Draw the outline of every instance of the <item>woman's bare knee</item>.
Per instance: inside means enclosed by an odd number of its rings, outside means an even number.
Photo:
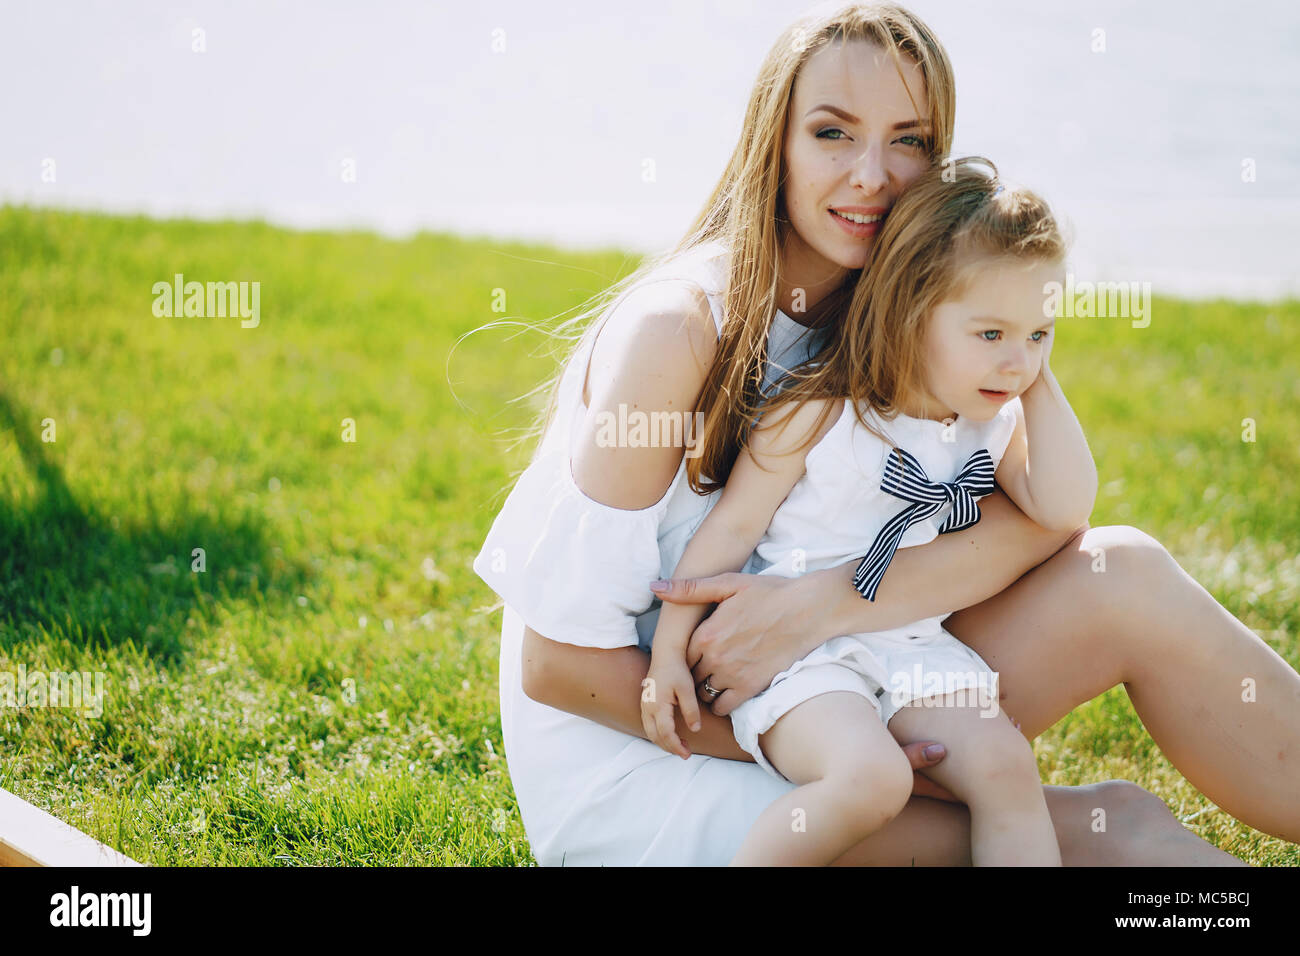
[[[1176,563],[1165,547],[1155,538],[1135,527],[1126,525],[1092,527],[1073,537],[1074,546],[1089,557],[1093,573],[1111,574],[1128,584],[1141,584],[1149,580],[1152,575],[1166,572]]]

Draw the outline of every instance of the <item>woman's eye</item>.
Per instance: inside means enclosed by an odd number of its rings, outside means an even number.
[[[907,142],[908,145],[923,149],[928,148],[928,144],[924,137],[910,134],[900,138],[899,142]]]
[[[843,131],[835,128],[828,128],[822,130],[815,134],[817,138],[830,138],[825,134],[832,133],[838,133],[842,135],[833,139],[833,141],[838,141],[838,139],[843,138]]]

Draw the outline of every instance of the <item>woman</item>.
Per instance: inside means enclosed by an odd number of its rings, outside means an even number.
[[[909,182],[948,151],[953,125],[953,81],[947,57],[924,23],[900,8],[853,5],[795,23],[777,42],[760,71],[737,150],[697,224],[667,262],[653,262],[613,291],[621,297],[585,334],[555,390],[551,427],[490,533],[474,567],[505,600],[501,662],[502,718],[508,764],[534,854],[542,864],[724,863],[762,809],[792,786],[766,774],[736,746],[726,714],[805,653],[835,634],[879,630],[959,608],[945,623],[1000,673],[1004,707],[1031,740],[1076,705],[1123,681],[1143,721],[1172,762],[1217,804],[1260,830],[1300,840],[1300,770],[1288,747],[1300,734],[1300,677],[1184,573],[1157,542],[1132,528],[1080,529],[1065,540],[1030,523],[1000,492],[981,500],[982,519],[971,528],[898,553],[875,602],[863,601],[851,584],[853,564],[792,579],[739,575],[672,584],[665,599],[723,603],[692,637],[690,658],[706,709],[700,732],[677,728],[693,754],[684,761],[642,739],[639,696],[656,615],[644,583],[672,568],[712,500],[713,476],[725,476],[764,386],[817,351],[834,330],[883,217]],[[1179,826],[1160,800],[1129,784],[1044,788],[1065,864],[1235,863]],[[842,864],[969,864],[969,819],[962,806],[918,795],[891,823],[836,861]],[[705,425],[701,447],[610,440],[609,423],[628,412],[699,413]],[[918,770],[943,755],[921,740],[907,749]],[[1257,681],[1256,701],[1240,701],[1241,677]],[[915,793],[944,796],[920,777]]]

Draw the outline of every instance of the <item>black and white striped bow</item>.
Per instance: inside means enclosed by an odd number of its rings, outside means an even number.
[[[975,500],[994,491],[995,466],[988,450],[980,449],[973,452],[953,482],[936,482],[929,479],[919,461],[905,449],[897,448],[890,453],[880,489],[911,504],[892,518],[880,531],[870,550],[857,566],[853,586],[868,600],[873,601],[885,573],[907,529],[937,513],[947,503],[952,502],[952,511],[938,529],[940,533],[959,531],[978,522],[981,514]]]

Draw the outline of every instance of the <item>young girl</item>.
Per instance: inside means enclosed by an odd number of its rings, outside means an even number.
[[[1026,514],[1045,528],[1069,530],[1086,521],[1096,497],[1096,472],[1083,433],[1048,365],[1053,319],[1045,314],[1045,285],[1058,277],[1065,248],[1046,203],[1027,190],[1002,188],[991,163],[975,157],[944,164],[918,178],[888,216],[836,343],[787,380],[793,384],[771,397],[756,428],[739,452],[719,499],[687,546],[674,576],[695,577],[748,567],[787,577],[860,559],[853,583],[867,600],[874,600],[896,548],[919,545],[979,521],[978,498],[993,491],[995,480]],[[759,764],[799,785],[764,810],[733,860],[734,864],[828,864],[901,811],[912,788],[912,770],[899,745],[920,738],[944,740],[952,755],[929,774],[969,806],[975,865],[1060,865],[1060,855],[1030,746],[998,707],[996,676],[984,661],[940,626],[946,614],[893,630],[831,638],[731,713],[736,740]],[[641,713],[647,736],[668,751],[688,756],[674,729],[674,703],[693,730],[700,724],[695,683],[685,658],[687,642],[703,613],[696,605],[665,605],[657,623]]]

